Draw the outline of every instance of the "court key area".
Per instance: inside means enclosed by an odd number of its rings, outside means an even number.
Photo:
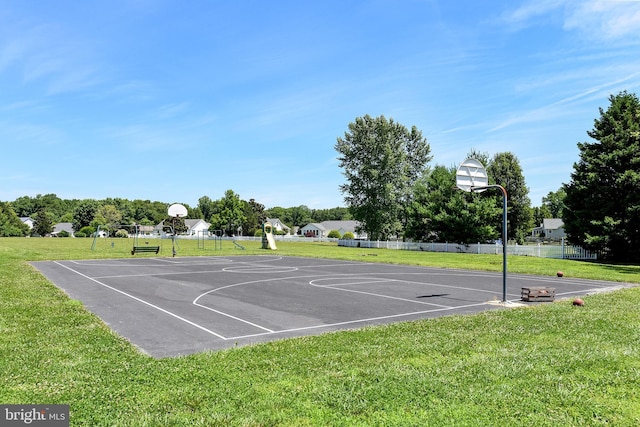
[[[513,303],[502,304],[502,273],[497,273],[310,258],[265,255],[258,256],[150,258],[32,262],[34,266],[52,282],[97,315],[116,332],[126,338],[144,352],[155,357],[167,357],[217,350],[286,338],[393,322],[414,320],[454,314],[468,314],[522,303],[521,288],[535,286],[554,286],[556,298],[568,298],[619,286],[615,283],[568,278],[509,275],[507,299]]]

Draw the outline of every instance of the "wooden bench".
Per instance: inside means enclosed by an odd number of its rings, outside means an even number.
[[[160,250],[160,246],[134,246],[131,252],[132,255],[135,255],[137,253],[149,253],[153,252],[157,254]]]

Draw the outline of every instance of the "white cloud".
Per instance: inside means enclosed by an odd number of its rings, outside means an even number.
[[[640,1],[587,0],[589,1],[572,2],[565,20],[564,28],[568,30],[577,30],[585,34],[591,38],[597,38],[601,37],[608,40],[626,38],[640,39],[640,33],[638,29],[640,26]]]
[[[625,38],[635,40],[640,40],[640,1],[636,0],[534,0],[526,2],[516,9],[503,14],[502,19],[510,25],[521,28],[536,24],[538,19],[542,17],[547,18],[562,13],[563,29],[567,31],[577,31],[590,40],[619,40]]]
[[[538,1],[534,0],[524,4],[517,9],[513,11],[503,14],[503,19],[508,23],[512,25],[522,25],[527,23],[533,19],[542,15],[546,15],[562,7],[567,1],[565,0],[540,0]]]

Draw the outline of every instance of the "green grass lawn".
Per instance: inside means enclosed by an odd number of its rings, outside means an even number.
[[[113,332],[78,302],[69,298],[26,263],[32,260],[130,257],[131,243],[127,239],[101,240],[92,252],[90,239],[3,239],[0,244],[0,403],[66,403],[71,407],[71,425],[102,426],[287,426],[368,425],[380,426],[471,425],[511,425],[552,426],[599,425],[640,426],[640,287],[588,296],[584,307],[574,307],[567,301],[483,313],[471,316],[453,316],[280,341],[243,348],[159,360],[148,357]],[[501,256],[426,253],[337,247],[331,244],[278,242],[278,254],[501,271]],[[516,257],[508,258],[509,272],[553,275],[561,269],[567,276],[640,283],[639,266]],[[178,255],[215,255],[273,254],[260,248],[260,242],[243,242],[244,252],[224,241],[222,250],[198,249],[196,241],[179,241]],[[162,241],[161,256],[171,256],[171,241]]]

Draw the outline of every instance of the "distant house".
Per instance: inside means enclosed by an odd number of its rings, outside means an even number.
[[[34,220],[32,218],[28,217],[20,217],[20,220],[30,228],[28,229],[33,229],[34,224]]]
[[[304,236],[322,238],[327,236],[331,230],[337,230],[341,236],[347,232],[351,232],[357,238],[367,237],[356,232],[356,228],[360,225],[358,221],[348,220],[344,221],[326,221],[319,223],[309,223],[300,229],[300,234]]]
[[[137,230],[138,234],[142,236],[146,236],[150,237],[153,235],[155,227],[151,225],[138,225]]]
[[[52,237],[57,237],[60,233],[64,231],[65,232],[71,237],[75,237],[72,223],[68,222],[61,222],[63,223],[58,223],[54,225],[54,229],[52,233],[51,234]]]
[[[270,222],[272,226],[274,231],[287,235],[291,233],[291,229],[278,218],[266,218],[266,222]]]
[[[543,220],[542,224],[538,227],[535,227],[532,232],[532,237],[538,238],[542,238],[552,240],[560,240],[566,236],[562,219],[558,218],[548,218]]]
[[[196,236],[200,233],[204,232],[208,232],[209,228],[211,224],[201,219],[185,219],[185,225],[187,228],[186,234],[192,236]]]

